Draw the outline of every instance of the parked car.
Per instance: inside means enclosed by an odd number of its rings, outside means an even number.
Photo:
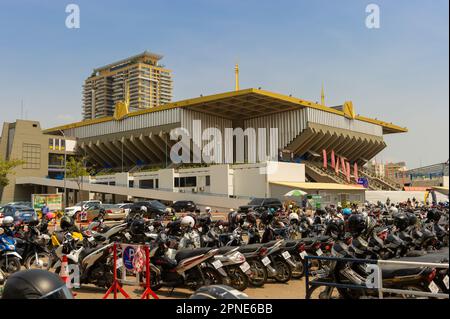
[[[38,216],[35,210],[32,208],[26,206],[14,205],[10,205],[8,204],[0,208],[0,219],[3,219],[5,217],[10,216],[14,218],[14,222],[23,222],[25,223],[33,221],[38,220]]]
[[[133,203],[119,203],[121,204],[116,204],[121,208],[122,208],[127,215],[130,213],[132,206],[133,208]]]
[[[23,206],[31,208],[33,208],[33,204],[30,202],[11,202],[13,203],[9,203],[8,205],[13,206]]]
[[[176,212],[195,212],[197,208],[196,204],[192,201],[177,201],[172,204],[172,209]]]
[[[150,219],[154,219],[159,216],[164,216],[172,213],[172,209],[166,206],[160,202],[156,200],[153,200],[149,201],[143,201],[134,203],[129,214],[129,218],[130,217],[137,213],[141,213],[141,209],[143,206],[147,208],[147,213],[143,215],[145,216],[143,217]]]
[[[102,202],[97,200],[92,200],[94,201],[83,201],[76,204],[75,206],[69,207],[66,208],[64,214],[70,217],[72,217],[76,219],[79,216],[77,216],[81,211],[85,210],[91,206],[93,205],[100,204],[101,206]]]
[[[121,220],[126,218],[127,214],[126,214],[124,209],[122,209],[119,205],[113,204],[93,204],[83,211],[86,215],[87,220],[90,221],[99,216],[100,212],[104,211],[104,219],[107,220]]]
[[[239,212],[243,213],[247,213],[249,211],[253,211],[257,213],[260,213],[269,209],[273,208],[277,210],[283,207],[283,206],[282,202],[278,199],[274,198],[254,198],[248,205],[239,207]]]

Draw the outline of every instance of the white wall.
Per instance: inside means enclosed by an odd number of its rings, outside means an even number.
[[[388,196],[393,203],[400,202],[404,202],[408,200],[408,198],[412,200],[415,197],[418,201],[422,202],[424,201],[425,191],[366,191],[366,200],[376,203],[377,201],[386,202]],[[437,192],[436,193],[438,201],[445,201],[449,198]],[[431,203],[431,194],[429,200]]]

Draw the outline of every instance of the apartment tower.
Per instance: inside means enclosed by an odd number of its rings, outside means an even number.
[[[127,87],[129,91],[129,110],[133,111],[151,108],[171,102],[172,98],[173,84],[171,72],[158,62],[164,57],[162,56],[146,51],[141,54],[130,57],[102,67],[95,69],[91,75],[85,80],[83,87],[83,119],[86,120],[103,117],[112,116],[114,113],[116,103],[120,101],[124,101]]]

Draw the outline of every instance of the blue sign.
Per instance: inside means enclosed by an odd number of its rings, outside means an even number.
[[[369,185],[368,180],[367,178],[358,178],[358,184],[363,186],[364,188],[368,188]]]
[[[133,262],[135,255],[135,250],[133,246],[128,246],[124,249],[123,254],[123,262],[125,267],[129,270],[133,270],[134,269]]]

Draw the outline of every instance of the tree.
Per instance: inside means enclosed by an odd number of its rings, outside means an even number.
[[[79,191],[82,191],[83,177],[88,176],[90,176],[90,171],[88,171],[84,164],[84,159],[78,160],[72,157],[67,161],[66,166],[66,178],[72,179],[76,179],[76,182],[78,186]]]
[[[13,174],[14,174],[13,169],[19,166],[24,164],[24,162],[20,160],[16,160],[6,161],[0,160],[0,189],[5,187],[9,185],[9,180],[8,175]]]

